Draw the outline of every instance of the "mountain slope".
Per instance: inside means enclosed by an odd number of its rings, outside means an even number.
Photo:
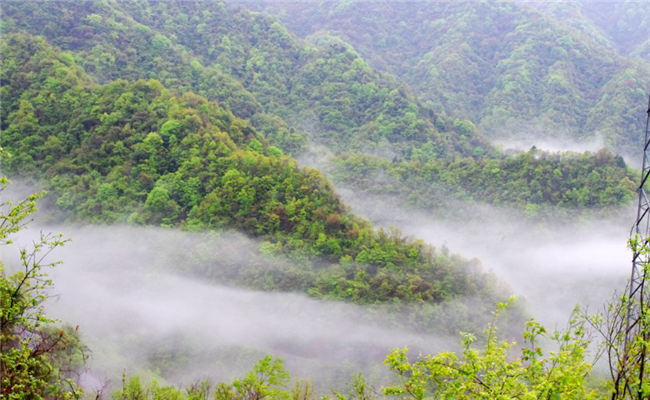
[[[430,101],[435,109],[471,118],[481,132],[497,138],[568,138],[580,140],[602,136],[609,148],[631,155],[641,142],[642,118],[620,118],[610,110],[603,114],[601,104],[616,98],[623,108],[631,110],[636,115],[643,115],[643,98],[647,98],[650,72],[648,64],[615,53],[616,42],[603,33],[597,24],[587,21],[583,32],[544,12],[513,2],[476,2],[356,3],[267,3],[264,9],[277,14],[293,30],[303,37],[325,30],[341,36],[351,43],[374,65],[392,72],[406,81],[423,100]],[[638,78],[639,82],[628,82],[633,88],[615,85],[630,74]],[[644,30],[640,27],[629,27],[637,33]]]
[[[567,192],[592,187],[573,161],[542,157],[531,170],[564,170],[573,178],[569,186],[532,173],[524,179],[507,164],[518,156],[500,151],[476,133],[476,127],[468,121],[432,111],[434,107],[420,104],[405,85],[392,76],[375,71],[350,44],[326,32],[319,32],[302,41],[289,33],[275,18],[236,7],[230,8],[214,2],[170,2],[127,1],[123,2],[51,2],[43,3],[3,2],[2,7],[5,14],[3,29],[8,32],[26,31],[45,34],[49,41],[64,48],[100,82],[108,82],[119,77],[129,80],[156,78],[180,93],[191,91],[212,100],[239,117],[247,119],[269,142],[291,154],[303,154],[306,143],[317,146],[317,153],[333,153],[333,167],[340,170],[331,174],[342,182],[367,190],[363,177],[351,176],[343,170],[349,166],[359,174],[371,172],[347,164],[362,157],[375,167],[381,166],[384,176],[402,175],[402,171],[418,170],[390,184],[397,192],[432,199],[448,196],[471,207],[472,201],[465,191],[480,192],[483,167],[470,170],[472,184],[459,187],[460,178],[468,174],[459,165],[499,166],[501,179],[531,195],[516,197],[513,190],[500,194],[498,184],[480,201],[521,207],[614,207],[629,201],[632,193],[625,164],[610,156],[593,164],[603,181],[605,195],[580,202]],[[630,79],[643,79],[632,69],[623,84],[610,84],[610,95],[597,104],[599,112],[589,122],[616,130],[635,117],[635,109],[627,107],[629,97],[642,95]],[[462,89],[469,87],[463,76],[468,67],[461,65],[450,70],[460,75],[455,79],[442,79],[435,88],[452,103],[458,103],[455,113],[460,113],[465,103]],[[424,38],[402,32],[407,43],[398,49],[424,57],[426,49],[408,45]],[[364,10],[389,16],[393,5],[381,3]],[[430,201],[408,201],[444,215],[449,214]],[[491,13],[498,23],[508,27],[508,14],[494,8]],[[553,109],[575,109],[581,102],[568,98]],[[465,10],[463,5],[446,4],[440,13]],[[605,110],[614,100],[621,111],[613,118]],[[494,24],[485,23],[486,34],[497,35]],[[505,96],[503,100],[521,107],[522,100]],[[474,69],[478,75],[488,65],[482,61]],[[557,196],[537,195],[555,190],[563,190]],[[451,42],[444,49],[464,51]],[[352,17],[357,7],[367,7],[362,3],[350,8]],[[418,185],[409,184],[410,177],[416,177]],[[439,171],[422,177],[422,171]],[[595,160],[595,155],[586,155],[584,160]],[[408,8],[395,10],[405,13],[413,11]],[[401,56],[386,62],[406,59]],[[527,165],[530,159],[519,156]],[[522,133],[513,129],[512,136]],[[390,18],[403,18],[398,13]],[[377,25],[378,32],[386,27]]]
[[[43,35],[64,50],[72,51],[85,69],[101,82],[117,79],[159,79],[170,88],[182,91],[190,90],[228,106],[236,116],[249,119],[271,142],[291,153],[297,153],[306,139],[324,144],[336,151],[358,149],[407,156],[411,148],[435,141],[440,157],[451,157],[458,152],[469,154],[477,146],[487,147],[487,143],[475,135],[468,138],[440,134],[431,122],[437,117],[430,111],[421,107],[403,86],[390,77],[373,71],[349,45],[322,39],[318,47],[291,36],[274,18],[244,10],[231,10],[216,2],[154,2],[138,1],[98,3],[94,2],[55,2],[40,4],[9,1],[2,4],[5,17],[4,29],[8,32],[26,31],[32,34]]]
[[[531,5],[544,12],[587,34],[601,43],[615,50],[620,54],[626,56],[639,56],[640,50],[650,39],[650,5],[646,2],[623,0],[625,1],[599,2],[548,2],[532,3]],[[647,57],[643,57],[646,61],[650,61]]]
[[[251,272],[242,267],[233,283],[273,290],[304,290],[315,296],[366,303],[395,302],[434,303],[461,296],[485,296],[493,299],[491,276],[477,272],[477,263],[439,252],[421,242],[405,238],[394,232],[374,231],[369,223],[351,215],[324,177],[315,170],[298,168],[295,162],[270,145],[249,125],[218,105],[192,93],[175,95],[155,80],[128,82],[120,80],[102,85],[95,85],[68,53],[61,53],[40,38],[23,35],[9,35],[2,43],[2,139],[0,145],[13,156],[3,161],[5,171],[17,177],[35,178],[50,191],[56,206],[67,212],[67,220],[106,223],[150,224],[196,230],[215,229],[236,229],[268,240],[263,252],[288,259],[279,270],[258,266]]]

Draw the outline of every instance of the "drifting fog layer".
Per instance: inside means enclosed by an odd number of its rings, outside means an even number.
[[[598,132],[595,136],[586,138],[580,141],[561,137],[541,139],[535,136],[526,138],[493,139],[494,144],[501,147],[506,150],[511,150],[528,151],[534,146],[541,150],[549,152],[576,152],[581,153],[586,152],[590,152],[594,153],[602,149],[609,148],[606,144],[604,135]],[[620,154],[628,165],[634,168],[641,169],[641,160],[634,154]]]
[[[493,271],[499,279],[509,283],[515,294],[524,297],[533,316],[550,327],[563,326],[574,307],[578,304],[593,311],[600,311],[604,302],[610,299],[615,292],[623,289],[631,271],[631,253],[627,248],[627,241],[636,213],[632,206],[620,210],[618,215],[605,219],[601,217],[568,225],[563,221],[549,222],[542,226],[525,220],[520,212],[486,205],[475,205],[465,219],[436,219],[424,212],[406,211],[391,199],[378,196],[360,198],[351,190],[339,190],[345,202],[352,206],[353,211],[382,227],[397,226],[406,234],[423,239],[436,246],[445,245],[452,252],[468,257],[478,257],[482,262],[484,269]]]
[[[39,229],[45,232],[63,232],[74,240],[55,252],[51,260],[63,260],[64,264],[52,271],[55,298],[48,301],[47,314],[72,325],[79,325],[82,337],[92,352],[91,372],[84,379],[90,389],[101,386],[105,379],[117,382],[124,367],[129,375],[150,370],[167,378],[169,382],[186,384],[198,378],[209,377],[218,381],[227,381],[240,376],[265,354],[272,354],[284,359],[295,378],[314,378],[321,388],[340,386],[361,370],[377,378],[388,372],[380,363],[392,348],[406,346],[433,352],[455,347],[459,338],[443,338],[412,333],[378,326],[382,318],[365,309],[348,304],[317,301],[300,294],[259,292],[226,287],[207,280],[191,279],[181,276],[182,268],[178,263],[193,256],[187,249],[196,250],[196,243],[217,243],[209,256],[202,259],[211,268],[219,268],[235,246],[253,251],[260,244],[237,235],[210,242],[208,236],[155,228],[115,227],[32,227],[21,234],[18,242],[25,244],[37,237]],[[6,250],[3,256],[10,266],[17,255]]]
[[[192,234],[158,228],[130,227],[31,226],[16,240],[23,245],[37,237],[39,230],[64,233],[74,241],[55,252],[52,259],[65,261],[52,272],[57,297],[48,302],[48,314],[74,326],[78,324],[84,340],[92,351],[91,371],[84,377],[87,388],[99,387],[105,379],[117,384],[123,368],[129,374],[151,371],[171,383],[186,384],[198,378],[209,377],[217,381],[228,381],[250,369],[256,360],[268,353],[284,358],[294,377],[312,379],[322,388],[339,387],[359,370],[382,382],[388,372],[380,363],[391,348],[408,345],[414,354],[455,349],[459,338],[422,334],[390,328],[385,316],[375,311],[347,304],[318,301],[299,294],[258,292],[219,285],[219,280],[260,261],[254,257],[260,244],[239,235]],[[563,326],[574,305],[581,304],[596,312],[616,289],[621,290],[630,272],[630,254],[625,244],[634,211],[632,207],[609,221],[583,222],[574,227],[550,224],[544,228],[534,226],[508,210],[485,206],[474,207],[474,218],[439,221],[424,213],[404,211],[388,197],[360,198],[351,191],[339,190],[343,198],[360,215],[368,218],[379,226],[397,226],[404,232],[467,257],[478,257],[486,270],[493,270],[500,279],[509,283],[515,293],[524,297],[533,316],[548,327]],[[15,247],[1,255],[9,267],[16,258]]]
[[[527,151],[534,146],[541,150],[552,152],[563,152],[567,151],[576,152],[596,152],[601,149],[606,148],[604,137],[599,134],[597,136],[581,141],[577,141],[570,139],[562,138],[550,139],[552,138],[540,139],[537,137],[510,139],[495,139],[493,143],[506,149],[513,149]]]

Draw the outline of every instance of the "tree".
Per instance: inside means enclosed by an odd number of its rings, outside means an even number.
[[[256,400],[271,399],[276,400],[291,399],[292,393],[282,390],[290,380],[289,374],[284,368],[282,359],[275,359],[271,356],[267,355],[256,363],[253,369],[245,375],[245,377],[239,380],[235,380],[232,384],[219,384],[215,392],[215,400]],[[294,390],[294,394],[300,394],[304,390]]]
[[[603,313],[585,317],[602,339],[600,351],[604,353],[608,362],[610,377],[609,388],[612,400],[642,400],[650,398],[650,363],[648,359],[648,350],[650,346],[650,301],[648,291],[644,291],[646,278],[650,270],[650,265],[643,263],[643,281],[637,295],[630,299],[630,282],[621,296],[615,295],[613,299],[605,305]],[[640,258],[647,260],[650,250],[647,242],[638,237],[630,239],[629,245]]]
[[[43,303],[47,297],[46,290],[53,283],[48,277],[46,269],[56,266],[58,262],[45,263],[45,258],[56,248],[64,245],[66,241],[61,235],[41,234],[40,239],[35,241],[31,249],[24,248],[20,250],[20,270],[7,278],[3,265],[0,261],[0,322],[1,326],[0,349],[1,394],[3,399],[78,399],[83,392],[72,377],[76,368],[85,361],[84,349],[79,340],[76,329],[64,328],[56,328],[52,319],[46,317],[43,310]],[[35,201],[45,193],[39,193],[15,204],[8,200],[0,204],[0,246],[5,246],[12,243],[12,235],[24,228],[29,215],[36,211]],[[8,182],[7,177],[0,177],[0,195],[6,189]]]
[[[496,321],[498,317],[508,306],[507,302],[499,304],[493,320],[485,331],[486,345],[481,351],[475,348],[476,336],[469,334],[463,334],[461,355],[448,351],[411,362],[408,358],[408,349],[396,349],[386,358],[385,363],[398,377],[399,385],[383,389],[385,394],[410,397],[418,400],[427,398],[464,400],[477,399],[570,399],[581,400],[597,398],[598,392],[586,389],[585,379],[593,366],[584,359],[591,341],[585,328],[586,321],[576,312],[565,330],[548,335],[546,329],[532,319],[528,323],[523,336],[527,346],[515,355],[516,342],[510,342],[498,338]],[[538,344],[543,337],[556,343],[558,350],[545,356]]]

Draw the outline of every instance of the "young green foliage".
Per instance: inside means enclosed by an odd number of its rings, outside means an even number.
[[[283,361],[268,355],[258,361],[252,370],[247,373],[242,379],[238,379],[229,384],[223,383],[218,385],[215,392],[215,400],[261,400],[265,399],[282,400],[288,400],[292,398],[292,393],[288,391],[284,390],[290,379],[289,373],[284,368]]]
[[[486,343],[482,349],[476,349],[476,337],[468,333],[463,334],[460,354],[445,352],[420,358],[410,362],[407,348],[393,350],[384,362],[397,376],[399,384],[384,389],[385,394],[420,400],[425,398],[467,400],[474,399],[504,400],[509,399],[553,399],[557,398],[581,400],[596,398],[598,392],[586,390],[585,379],[592,367],[585,359],[590,340],[584,328],[584,324],[575,313],[566,330],[549,335],[543,327],[533,320],[529,320],[524,335],[524,343],[528,346],[516,352],[517,343],[499,338],[496,321],[499,315],[508,307],[508,303],[501,303],[494,314],[494,318],[484,332]],[[544,338],[555,343],[557,350],[550,352],[545,356],[538,344]]]
[[[59,264],[59,262],[45,262],[46,257],[55,249],[65,244],[66,240],[60,235],[42,235],[33,243],[33,247],[20,249],[19,270],[10,276],[6,276],[4,265],[0,262],[0,369],[1,376],[0,391],[3,399],[76,399],[82,394],[81,389],[72,377],[74,370],[85,361],[84,348],[79,340],[76,329],[54,327],[54,320],[44,315],[43,304],[47,297],[47,290],[52,284],[46,270]],[[37,210],[35,202],[42,194],[35,194],[15,204],[7,200],[0,205],[0,247],[12,243],[12,236],[23,228],[29,215]],[[0,196],[9,183],[5,176],[0,181]]]
[[[642,281],[634,296],[630,297],[630,281],[622,295],[615,295],[613,299],[605,305],[602,313],[591,315],[583,315],[583,317],[599,335],[601,340],[599,349],[606,357],[611,378],[608,383],[608,389],[612,394],[612,400],[642,400],[650,397],[650,372],[648,354],[650,347],[650,301],[646,288],[646,278],[650,272],[650,264],[643,262]],[[629,246],[640,260],[647,260],[650,252],[647,241],[637,235],[629,240]]]

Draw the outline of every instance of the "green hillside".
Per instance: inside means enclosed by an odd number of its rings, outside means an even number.
[[[412,96],[409,88],[392,76],[374,70],[349,43],[327,33],[312,34],[306,41],[297,38],[272,17],[213,2],[130,2],[58,2],[36,3],[4,2],[3,29],[7,32],[27,31],[43,35],[52,43],[70,52],[75,61],[101,83],[120,78],[130,81],[155,78],[179,93],[191,91],[219,104],[240,118],[245,119],[273,145],[293,155],[303,154],[306,143],[323,147],[333,154],[356,152],[358,157],[369,158],[377,166],[381,165],[385,175],[394,175],[393,164],[405,161],[420,171],[417,186],[410,183],[411,178],[397,179],[395,191],[414,194],[435,198],[448,195],[467,201],[466,190],[475,191],[473,187],[458,188],[460,170],[455,167],[465,162],[488,165],[507,163],[509,158],[476,133],[475,125],[462,119],[464,106],[453,106],[454,113],[436,112],[436,104],[423,105]],[[562,192],[554,198],[536,194],[554,190],[558,185],[539,176],[522,177],[509,168],[500,168],[499,177],[533,195],[516,198],[517,190],[502,194],[498,188],[488,191],[482,200],[494,204],[514,205],[521,208],[542,206],[599,207],[623,204],[631,197],[625,164],[611,158],[595,167],[608,169],[596,172],[607,178],[599,184],[612,189],[595,195],[604,199],[596,201],[575,201],[576,196]],[[610,129],[618,129],[635,116],[635,109],[627,107],[628,91],[639,91],[623,83],[642,79],[633,70],[608,85],[610,95],[595,106],[599,111],[588,121]],[[463,86],[454,79],[446,79],[436,84],[436,93],[454,93],[457,102],[468,104],[460,93]],[[562,190],[587,190],[586,175],[576,173],[569,161],[563,168],[574,178],[569,186],[559,185]],[[423,176],[418,163],[429,163],[453,178],[440,180],[437,173]],[[365,190],[358,178],[335,172],[332,177]],[[439,209],[429,201],[409,201],[411,205]],[[391,5],[381,4],[368,11],[389,13]],[[398,47],[411,55],[421,50],[406,45]],[[342,158],[335,156],[333,165],[340,165],[350,158],[346,155]],[[543,168],[554,170],[556,166],[542,157]],[[448,3],[444,12],[463,11]],[[604,111],[616,103],[618,112],[614,114]],[[402,53],[385,60],[407,60]],[[522,106],[521,99],[507,97],[515,105]],[[521,135],[521,131],[512,128],[510,135]],[[472,181],[480,184],[480,173]],[[567,108],[558,102],[558,110]],[[412,12],[409,8],[396,11]]]
[[[242,10],[232,10],[217,2],[158,2],[130,1],[126,2],[57,2],[37,3],[3,2],[4,19],[3,28],[6,32],[24,31],[46,37],[53,44],[73,53],[80,65],[101,83],[117,79],[157,79],[171,89],[183,91],[189,90],[223,104],[239,117],[249,119],[272,143],[295,155],[306,139],[325,144],[336,151],[358,149],[395,154],[408,154],[411,148],[433,140],[439,148],[439,156],[449,156],[457,152],[469,153],[475,146],[487,144],[478,137],[458,138],[453,135],[441,136],[432,123],[435,118],[430,110],[422,109],[403,86],[393,78],[373,71],[355,51],[343,43],[322,38],[316,46],[295,38],[274,18]]]
[[[564,13],[555,16],[550,12],[537,10],[524,3],[498,1],[494,2],[397,2],[377,3],[369,2],[347,3],[316,2],[304,3],[268,3],[264,9],[275,13],[302,37],[326,30],[344,38],[375,66],[394,73],[410,85],[418,96],[436,109],[473,120],[480,132],[496,138],[527,138],[531,140],[567,138],[577,141],[601,136],[613,151],[632,154],[642,140],[642,113],[648,93],[650,66],[646,63],[617,52],[618,42],[639,42],[639,51],[643,51],[644,34],[630,40],[629,32],[646,32],[636,14],[644,15],[641,3],[629,2],[616,7],[622,19],[610,36],[592,19],[580,19],[580,31]],[[580,5],[562,2],[555,6],[569,13]],[[611,112],[612,108],[617,111],[630,110],[624,113]],[[613,107],[603,111],[603,104]]]
[[[16,177],[35,178],[51,192],[51,200],[66,213],[68,221],[83,221],[103,224],[112,223],[151,224],[195,230],[212,229],[236,229],[268,240],[262,250],[269,255],[285,256],[292,262],[282,271],[259,269],[254,280],[244,274],[237,283],[271,290],[306,291],[315,296],[364,303],[393,302],[397,300],[420,303],[438,302],[460,296],[491,295],[492,277],[475,272],[475,262],[442,253],[420,241],[403,238],[399,234],[373,230],[370,224],[352,215],[341,202],[326,179],[316,170],[300,168],[277,148],[269,145],[252,127],[215,103],[191,93],[175,95],[155,80],[130,82],[119,80],[103,85],[95,85],[68,53],[60,53],[40,38],[22,35],[9,35],[2,44],[2,147],[12,156],[2,162],[5,172]]]
[[[527,152],[501,158],[478,160],[471,158],[460,158],[450,163],[436,161],[420,162],[416,161],[395,163],[377,158],[355,154],[344,154],[334,161],[330,173],[334,180],[365,193],[392,197],[411,208],[432,210],[435,214],[455,218],[473,214],[473,205],[486,203],[514,207],[523,212],[523,216],[532,219],[557,219],[560,214],[565,217],[578,215],[585,210],[614,210],[633,199],[633,192],[637,184],[627,172],[623,159],[603,149],[597,153],[576,154],[572,153],[549,154],[533,149]]]
[[[469,2],[229,2],[169,0],[6,1],[0,2],[0,245],[16,245],[0,258],[0,390],[2,399],[81,400],[107,398],[137,400],[311,400],[326,393],[339,400],[409,397],[416,399],[638,399],[650,397],[650,370],[644,369],[650,324],[648,302],[616,297],[597,316],[572,305],[624,279],[614,271],[625,238],[615,245],[621,212],[634,201],[639,172],[627,165],[624,156],[638,155],[650,80],[650,10],[644,2],[526,4],[504,0]],[[58,262],[42,257],[68,242],[62,235],[22,233],[39,200],[41,227],[61,226],[89,236],[69,275],[47,275]],[[59,325],[45,305],[58,278],[77,296],[65,299],[94,325],[91,331]],[[582,153],[511,148],[510,141],[564,140],[582,142],[603,138],[607,148]],[[541,300],[542,320],[570,314],[566,327],[552,333],[527,315],[526,301],[508,297],[513,292]],[[206,376],[216,368],[232,374],[265,351],[273,351],[239,379]],[[391,227],[379,229],[387,221],[403,221],[403,228],[441,241],[439,248]],[[10,180],[38,191],[22,201],[6,191]],[[90,365],[86,339],[111,358]],[[308,367],[292,380],[279,356]],[[410,348],[396,348],[381,362],[377,355],[397,340],[409,341]],[[465,254],[479,254],[487,263],[450,253],[445,240]],[[612,380],[590,356],[608,357]],[[346,387],[350,371],[368,367],[369,381],[359,372]],[[205,369],[207,375],[187,384],[180,379]],[[460,347],[449,346],[449,336],[461,333]],[[80,388],[103,384],[96,394]],[[513,288],[499,280],[492,270],[500,272]],[[635,239],[630,247],[646,256]],[[320,388],[303,379],[321,379]],[[87,266],[99,257],[107,263]]]
[[[650,4],[645,2],[624,0],[626,1],[600,2],[546,2],[532,4],[537,8],[550,15],[583,32],[603,44],[615,50],[622,55],[635,57],[640,56],[648,62],[647,54],[642,54],[641,49],[645,47],[650,39]]]

